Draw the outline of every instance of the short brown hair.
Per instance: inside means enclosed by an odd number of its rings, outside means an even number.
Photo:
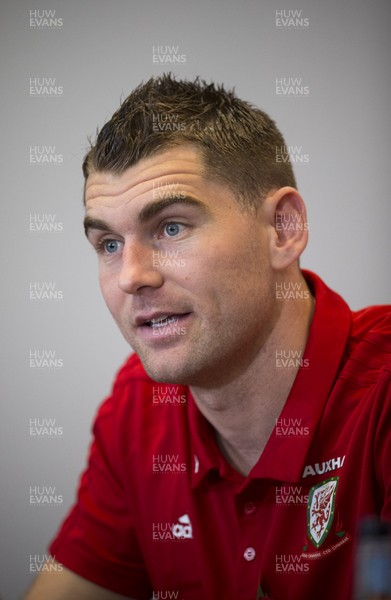
[[[222,85],[209,84],[197,78],[193,81],[177,80],[168,73],[158,77],[153,77],[140,85],[130,94],[100,131],[85,157],[82,170],[86,179],[92,171],[106,171],[120,174],[140,160],[155,153],[186,143],[191,143],[200,150],[206,174],[226,184],[236,193],[238,201],[245,207],[257,207],[259,200],[259,195],[263,196],[273,189],[277,189],[286,185],[297,187],[283,137],[275,123],[266,113],[237,97],[233,91],[226,91]]]

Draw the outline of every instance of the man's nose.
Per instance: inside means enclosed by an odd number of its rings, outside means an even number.
[[[133,241],[132,243],[125,244],[122,255],[122,263],[119,275],[118,284],[121,290],[129,294],[135,294],[145,287],[159,288],[163,283],[164,279],[158,267],[154,264],[153,257],[153,249],[141,243]]]

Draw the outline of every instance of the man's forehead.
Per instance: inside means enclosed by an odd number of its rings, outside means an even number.
[[[179,183],[190,175],[202,176],[204,172],[203,164],[200,153],[197,149],[189,145],[183,145],[157,153],[138,162],[119,174],[108,171],[93,171],[86,180],[85,193],[85,203],[90,202],[97,198],[114,197],[120,197],[133,189],[137,193],[143,193],[153,187],[153,181],[161,179],[166,182]]]

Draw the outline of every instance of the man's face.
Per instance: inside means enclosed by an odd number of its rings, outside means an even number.
[[[223,384],[242,373],[260,351],[278,315],[278,309],[274,297],[274,274],[269,264],[267,236],[268,225],[261,209],[257,215],[243,212],[229,188],[205,178],[199,153],[192,146],[180,146],[141,160],[120,176],[102,172],[90,174],[86,186],[86,224],[89,241],[98,251],[101,289],[107,305],[125,338],[137,353],[149,375],[156,381],[211,387]]]

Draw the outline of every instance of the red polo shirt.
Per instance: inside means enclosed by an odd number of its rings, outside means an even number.
[[[211,426],[199,412],[187,387],[155,383],[147,376],[137,356],[133,354],[118,375],[111,397],[101,406],[96,419],[88,467],[82,477],[76,503],[49,549],[54,557],[70,569],[101,586],[136,599],[219,600],[253,600],[265,596],[278,600],[348,600],[351,596],[355,530],[359,517],[375,512],[391,522],[391,404],[390,377],[391,325],[387,307],[372,307],[352,314],[345,302],[313,274],[304,273],[316,298],[316,308],[304,356],[288,399],[260,459],[247,478],[240,475],[220,455]],[[290,354],[276,357],[276,369],[289,366]]]

